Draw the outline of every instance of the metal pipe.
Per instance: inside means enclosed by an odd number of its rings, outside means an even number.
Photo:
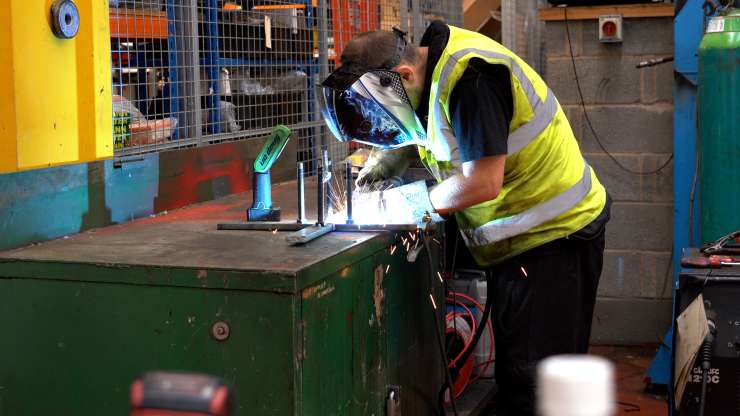
[[[347,217],[346,224],[353,224],[353,211],[352,213],[353,203],[352,199],[353,195],[353,187],[352,166],[351,162],[346,162],[346,207]]]
[[[325,212],[331,212],[333,209],[333,190],[329,182],[332,178],[333,168],[328,149],[325,146],[322,151],[322,158],[326,179],[325,181],[323,177],[319,179],[327,184],[325,191]]]
[[[318,164],[317,169],[317,224],[323,227],[324,223],[324,203],[325,205],[324,187],[325,185],[323,181],[323,166],[320,164]]]
[[[190,13],[186,18],[191,21],[190,31],[187,35],[192,36],[189,46],[192,47],[191,61],[187,66],[192,71],[190,79],[195,81],[191,83],[193,90],[192,109],[193,113],[194,129],[192,136],[198,141],[198,146],[202,145],[201,140],[203,127],[201,117],[201,102],[200,97],[202,96],[200,78],[201,69],[200,64],[200,43],[198,39],[199,22],[198,3],[193,1],[190,6]]]
[[[305,214],[305,176],[303,163],[299,162],[297,165],[297,183],[298,199],[297,203],[298,211],[298,216],[297,223],[302,224],[307,222]]]
[[[299,231],[313,226],[308,224],[267,222],[257,223],[259,222],[246,223],[242,222],[240,223],[221,223],[217,224],[217,230],[244,231],[264,231],[269,232],[284,231]],[[333,227],[335,231],[342,232],[373,232],[396,231],[414,231],[419,229],[418,224],[335,224]],[[437,223],[432,223],[427,226],[429,230],[437,230]]]

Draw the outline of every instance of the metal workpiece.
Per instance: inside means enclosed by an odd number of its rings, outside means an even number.
[[[349,161],[346,164],[346,172],[345,176],[346,180],[346,202],[345,202],[347,217],[346,224],[350,224],[350,225],[354,223],[353,216],[353,184],[352,165]]]
[[[325,184],[322,179],[324,173],[323,170],[323,166],[319,165],[317,168],[317,224],[323,227],[325,219]]]
[[[304,165],[302,162],[298,162],[297,167],[297,209],[298,213],[297,224],[303,224],[307,222],[305,214],[305,178]]]
[[[292,245],[303,245],[324,236],[329,233],[335,230],[333,223],[325,225],[316,225],[308,227],[294,233],[293,233],[286,237],[287,242]]]
[[[325,193],[325,212],[329,213],[333,211],[334,205],[334,197],[332,188],[331,183],[333,172],[332,162],[329,153],[328,149],[324,148],[322,151],[323,177],[319,178],[326,186],[324,191]]]
[[[293,232],[302,230],[314,225],[307,223],[303,224],[278,222],[240,222],[236,223],[219,223],[216,230],[227,231],[267,231],[275,233],[280,232]],[[332,224],[334,231],[343,232],[371,232],[375,233],[382,232],[390,232],[405,231],[410,232],[419,230],[418,224]],[[437,227],[436,223],[428,225],[428,229],[436,231]]]

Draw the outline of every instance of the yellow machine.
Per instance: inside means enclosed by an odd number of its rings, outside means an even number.
[[[81,0],[2,0],[0,7],[0,173],[100,159],[112,156],[112,120],[110,36],[107,1]]]

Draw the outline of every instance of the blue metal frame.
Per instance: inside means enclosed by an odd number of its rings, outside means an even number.
[[[695,184],[698,137],[696,100],[698,73],[697,51],[703,32],[703,0],[687,0],[677,10],[674,20],[674,86],[673,90],[674,108],[673,124],[674,134],[674,190],[673,285],[674,292],[677,289],[681,254],[684,248],[699,245],[699,215],[698,180]],[[672,332],[670,328],[664,340],[665,345],[659,351],[647,374],[653,384],[667,385],[672,393]]]
[[[697,116],[697,99],[698,67],[697,52],[703,33],[705,19],[703,9],[703,0],[678,1],[674,24],[674,86],[673,90],[674,108],[673,124],[674,134],[674,197],[673,278],[673,314],[675,314],[676,293],[680,271],[680,259],[684,248],[698,246],[700,242],[699,235],[699,191],[697,176],[697,145],[698,139]],[[669,393],[669,412],[673,416],[673,376],[672,355],[674,334],[670,328],[660,349],[647,373],[653,384],[667,385]]]
[[[309,102],[309,114],[313,117],[314,93],[311,83],[312,76],[318,71],[317,65],[310,65],[315,59],[304,60],[261,58],[256,59],[248,58],[227,58],[221,57],[220,53],[218,19],[218,0],[208,0],[207,10],[205,14],[205,32],[207,49],[204,53],[200,63],[207,67],[208,84],[209,90],[214,92],[206,96],[206,104],[208,109],[209,119],[207,131],[212,134],[220,133],[220,104],[219,79],[221,66],[263,66],[279,64],[304,69],[308,76],[308,93],[306,98]],[[296,2],[306,4],[307,15],[304,17],[310,22],[314,21],[313,16],[313,8],[310,0]],[[173,1],[168,0],[168,8]],[[172,95],[177,95],[175,90]]]
[[[696,173],[697,143],[698,139],[696,98],[697,94],[698,70],[697,52],[703,33],[704,23],[703,0],[688,0],[676,15],[674,21],[674,54],[675,58],[674,107],[674,231],[673,247],[674,257],[674,288],[677,281],[680,264],[680,254],[685,247],[695,247],[699,245],[699,211],[698,182],[694,187],[694,180]],[[693,190],[693,207],[691,200]]]
[[[209,122],[207,128],[208,133],[215,134],[220,132],[220,99],[219,84],[220,66],[219,57],[220,53],[218,21],[218,4],[217,0],[208,0],[207,7],[205,13],[205,34],[207,41],[207,49],[205,56],[206,73],[208,74],[208,80],[209,94],[206,95],[206,100],[208,111],[208,118]]]
[[[177,44],[175,35],[176,31],[175,25],[176,19],[174,0],[167,0],[166,7],[168,34],[168,80],[167,84],[169,92],[169,114],[176,118],[179,113],[179,101],[177,69]],[[174,140],[179,138],[179,129],[175,129],[170,138]]]

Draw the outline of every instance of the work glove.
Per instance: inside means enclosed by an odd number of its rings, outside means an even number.
[[[437,222],[443,219],[435,213],[429,197],[429,191],[424,180],[413,183],[390,189],[379,191],[363,193],[358,193],[353,200],[353,204],[356,208],[356,218],[362,218],[363,223],[388,224],[416,224],[423,228],[425,224],[425,216],[430,215],[431,222]]]
[[[411,161],[416,155],[416,150],[414,146],[408,146],[397,149],[387,150],[373,149],[364,166],[360,171],[357,179],[355,183],[357,187],[370,186],[378,183],[377,189],[383,189],[387,187],[386,185],[397,185],[398,180],[394,180],[394,178],[400,178],[407,170]],[[386,184],[378,184],[385,181],[389,182]]]

